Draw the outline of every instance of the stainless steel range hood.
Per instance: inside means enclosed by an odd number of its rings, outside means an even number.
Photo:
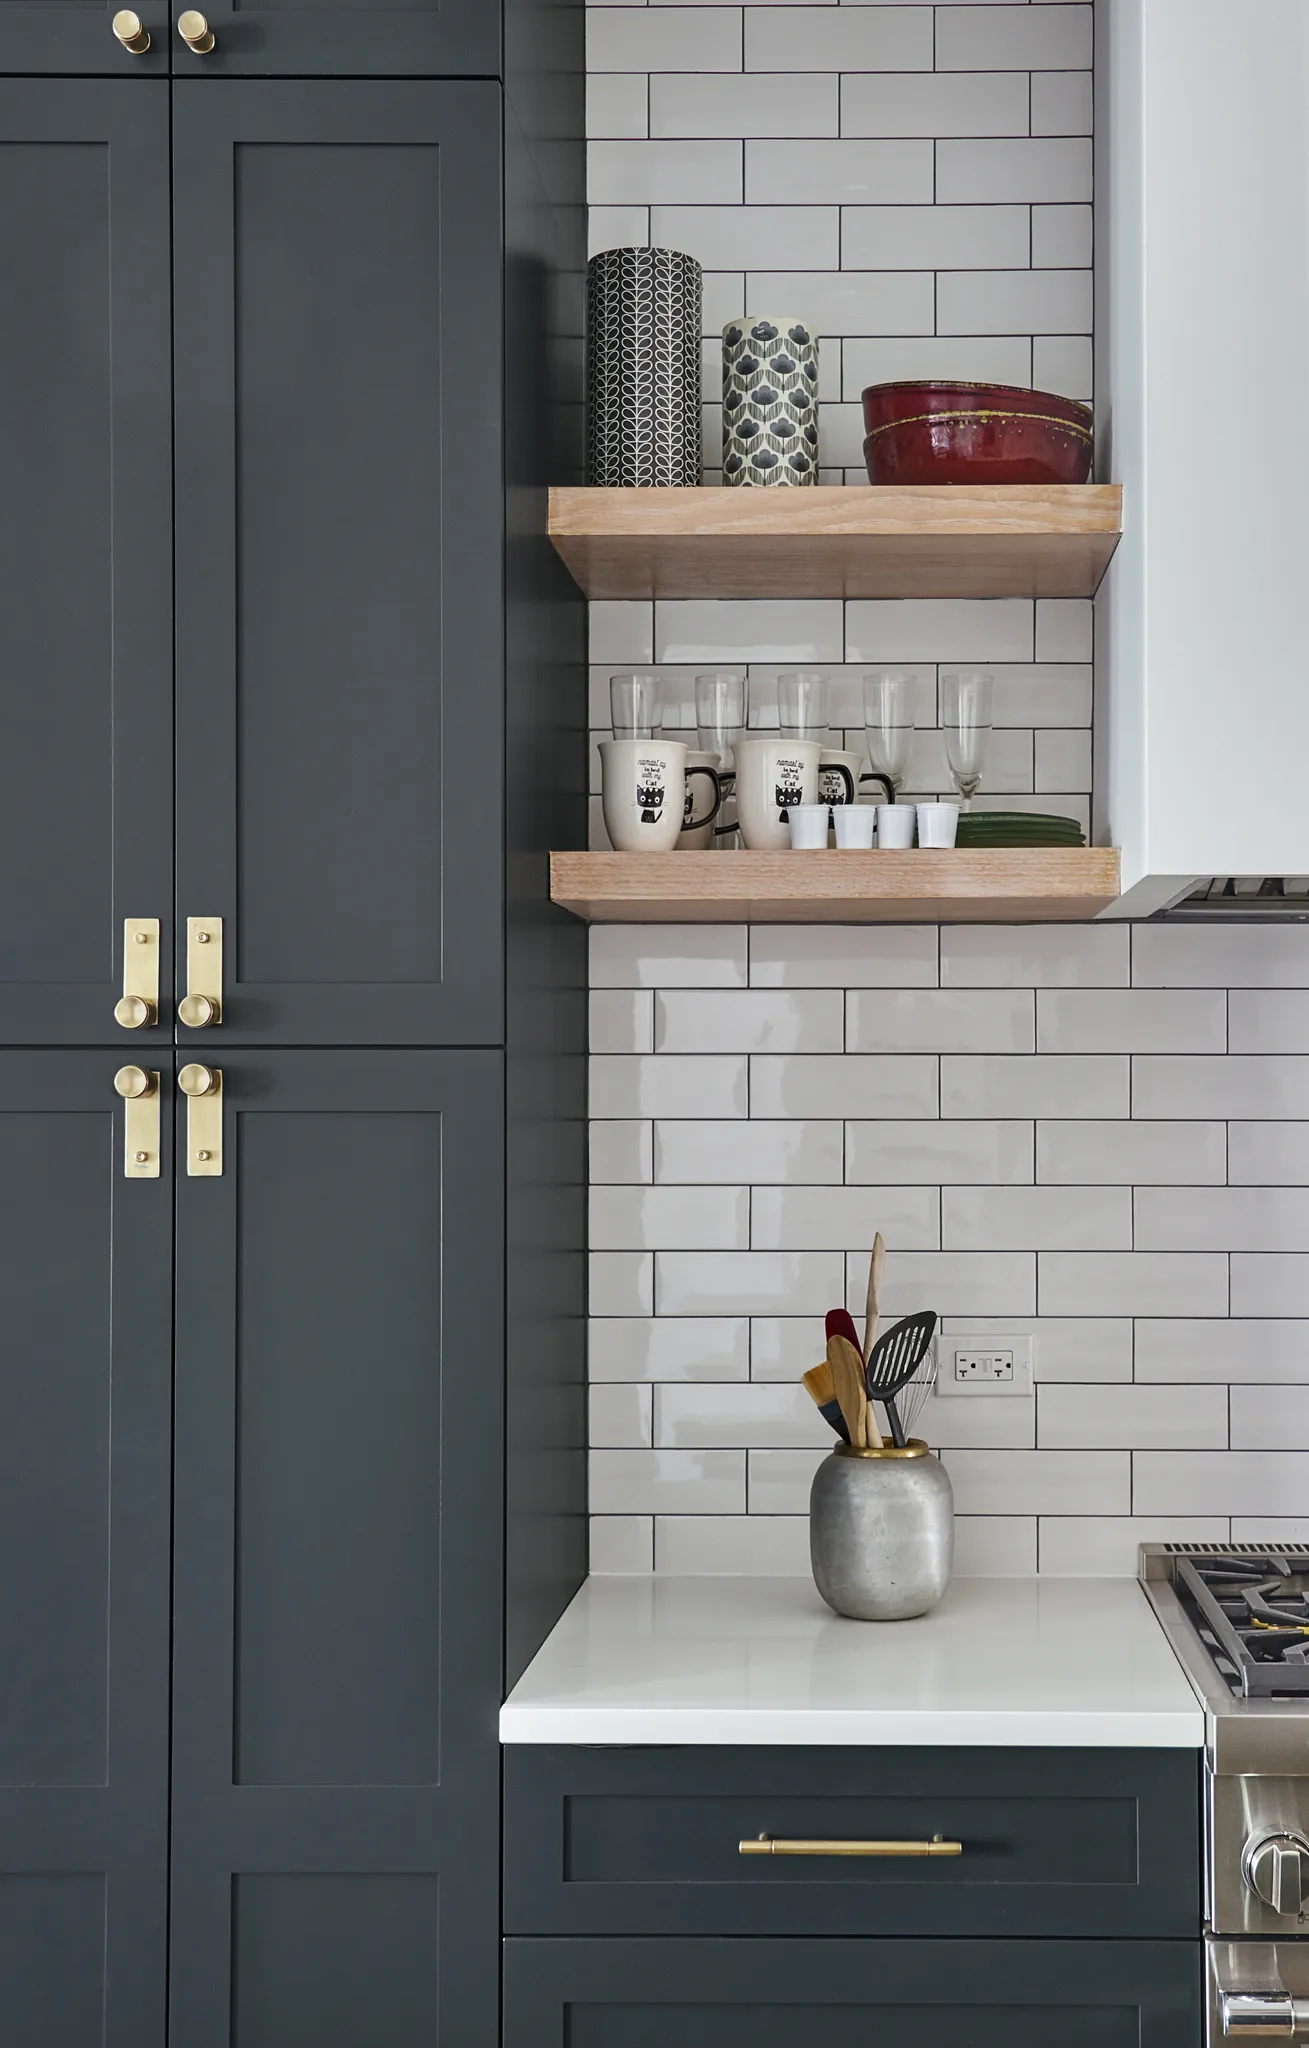
[[[1219,877],[1200,880],[1176,901],[1153,913],[1154,921],[1223,922],[1309,922],[1309,876],[1281,877]]]

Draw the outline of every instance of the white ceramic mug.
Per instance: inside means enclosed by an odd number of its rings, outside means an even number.
[[[916,806],[911,803],[876,806],[878,841],[882,849],[902,849],[913,847],[916,818]]]
[[[917,804],[918,843],[920,847],[951,848],[955,847],[960,806],[956,804],[941,802],[929,802]]]
[[[872,848],[876,814],[874,806],[857,804],[852,806],[839,806],[833,811],[836,845],[839,850],[867,850]]]
[[[796,850],[827,850],[829,807],[824,801],[816,804],[797,804],[790,808],[790,845]]]
[[[826,801],[830,807],[853,804],[857,801],[864,756],[860,753],[823,746],[819,766],[819,801]]]
[[[722,800],[721,779],[718,768],[718,757],[713,753],[688,750],[686,762],[686,787],[682,828],[678,842],[678,850],[710,850],[714,839],[714,821],[719,814]],[[705,775],[712,777],[712,807],[699,817],[695,815],[697,803],[704,802],[705,794],[698,786],[696,777]]]
[[[741,739],[736,746],[736,799],[741,836],[747,848],[757,850],[782,850],[790,847],[790,809],[797,804],[814,804],[817,800],[818,769],[821,750],[819,742],[771,737]]]
[[[602,767],[602,798],[604,821],[613,848],[623,852],[666,852],[677,848],[684,821],[687,785],[687,746],[681,742],[651,739],[612,739],[599,742]],[[716,778],[710,770],[695,769],[693,775],[707,778],[716,795]]]

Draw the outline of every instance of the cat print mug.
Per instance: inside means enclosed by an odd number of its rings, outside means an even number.
[[[781,737],[754,737],[736,742],[736,798],[741,835],[746,848],[757,850],[783,850],[791,847],[790,814],[792,806],[817,802],[820,742]]]
[[[704,820],[691,815],[692,827],[709,822],[717,811],[720,793],[717,772],[709,767],[688,767],[686,743],[666,740],[639,738],[602,740],[599,744],[602,767],[602,806],[606,829],[614,850],[625,852],[667,852],[676,849],[687,819],[687,793],[697,777],[706,781],[712,807]]]

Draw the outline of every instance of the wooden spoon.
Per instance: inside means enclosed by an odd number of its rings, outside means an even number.
[[[870,1261],[866,1303],[866,1317],[864,1339],[864,1354],[865,1362],[870,1357],[876,1337],[880,1311],[880,1301],[885,1271],[885,1246],[880,1231],[875,1236]]]
[[[852,1448],[883,1448],[883,1442],[868,1401],[863,1364],[856,1347],[839,1335],[829,1339],[827,1354],[833,1377],[838,1403],[850,1433]]]

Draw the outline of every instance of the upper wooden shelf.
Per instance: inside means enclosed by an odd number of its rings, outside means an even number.
[[[1081,848],[912,850],[633,854],[606,852],[552,853],[551,900],[577,915],[595,922],[705,922],[812,923],[1088,921],[1110,906],[1120,894],[1120,863],[1117,849]]]
[[[1120,485],[1069,486],[678,488],[621,489],[557,488],[550,491],[549,532],[555,548],[590,599],[713,598],[1081,597],[1094,594],[1121,535],[1122,493]]]

